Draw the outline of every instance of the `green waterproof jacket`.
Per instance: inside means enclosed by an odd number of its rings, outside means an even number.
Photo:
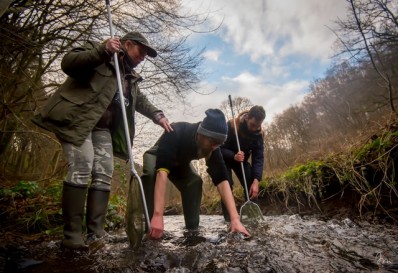
[[[65,55],[61,63],[62,70],[69,76],[66,80],[54,94],[50,98],[39,114],[35,115],[32,120],[36,124],[41,127],[54,133],[57,137],[63,141],[71,143],[77,146],[81,146],[89,134],[94,128],[112,101],[117,91],[117,81],[115,68],[111,60],[111,56],[106,52],[104,45],[93,42],[89,42],[85,45],[74,49]],[[140,75],[134,71],[127,77],[131,84],[131,102],[126,108],[127,117],[131,142],[132,144],[135,133],[134,116],[136,111],[151,119],[155,122],[157,113],[162,112],[151,104],[140,90],[137,84],[143,79]],[[111,131],[114,154],[123,158],[128,158],[127,140],[126,142],[123,120],[121,116],[112,127]]]

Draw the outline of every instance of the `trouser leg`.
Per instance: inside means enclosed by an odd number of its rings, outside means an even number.
[[[179,171],[175,171],[173,170],[176,175],[175,177],[171,172],[170,179],[180,192],[181,194],[182,202],[185,224],[187,229],[194,229],[198,228],[199,224],[200,212],[200,208],[202,196],[202,185],[203,183],[201,177],[196,173],[191,164],[183,168],[179,168]]]
[[[88,192],[86,212],[86,219],[87,233],[90,235],[95,235],[98,239],[106,235],[104,228],[109,199],[110,195],[111,183],[113,172],[113,154],[111,134],[108,130],[96,130],[92,132],[92,139],[94,151],[94,157],[92,173],[92,182]]]
[[[250,188],[253,182],[251,167],[250,163],[246,162],[243,162],[244,172],[246,180],[247,186],[248,191],[250,192]],[[240,164],[235,166],[234,167],[233,169],[240,182],[241,185],[244,190],[244,197],[245,201],[248,201],[246,197],[246,194],[244,180],[242,170],[242,168]],[[252,201],[256,201],[257,199],[256,200],[252,200]]]
[[[98,190],[107,191],[111,191],[111,184],[114,168],[114,163],[112,141],[111,135],[109,130],[94,130],[92,133],[92,138],[93,152],[94,154],[92,172],[91,174],[92,178],[92,182],[90,187]]]
[[[64,223],[64,237],[62,244],[65,248],[77,249],[86,247],[82,238],[82,228],[84,213],[84,209],[86,198],[88,184],[91,174],[94,155],[92,142],[90,134],[81,146],[79,147],[69,143],[61,142],[62,147],[68,163],[68,170],[63,187],[62,200],[62,207]]]
[[[72,184],[87,186],[91,176],[93,166],[94,156],[94,150],[92,140],[92,136],[91,132],[82,145],[79,147],[67,142],[61,142],[64,154],[68,163],[68,171],[65,180],[66,181]]]

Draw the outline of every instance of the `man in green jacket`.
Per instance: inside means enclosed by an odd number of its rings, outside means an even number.
[[[88,242],[101,238],[107,235],[104,229],[105,216],[107,209],[113,172],[113,155],[117,155],[123,158],[128,158],[128,149],[125,134],[120,103],[125,104],[131,141],[133,144],[134,132],[134,118],[136,110],[162,127],[169,133],[172,129],[162,111],[151,104],[140,90],[138,85],[143,79],[134,69],[146,56],[157,57],[157,52],[142,34],[137,32],[131,32],[120,38],[111,38],[102,43],[88,42],[84,46],[75,48],[65,55],[61,64],[61,69],[69,76],[66,80],[54,94],[40,113],[33,118],[33,122],[41,127],[54,133],[60,141],[68,163],[68,172],[63,185],[62,206],[64,222],[64,238],[62,242],[63,247],[71,249],[86,249],[87,245],[82,237],[82,226],[87,195],[86,222]],[[113,57],[115,52],[118,52],[124,97],[122,102],[117,91],[117,80]]]

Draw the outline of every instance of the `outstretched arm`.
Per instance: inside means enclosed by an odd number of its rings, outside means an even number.
[[[240,232],[248,236],[250,236],[250,234],[243,225],[240,221],[240,218],[236,208],[235,202],[232,193],[230,186],[227,180],[224,180],[224,181],[218,184],[217,187],[219,193],[226,207],[231,219],[231,224],[230,231],[233,232]]]
[[[159,239],[162,237],[164,229],[163,214],[164,214],[165,198],[166,189],[168,173],[163,170],[159,170],[157,173],[154,194],[154,212],[151,221],[150,226],[151,224],[150,231],[148,237],[151,239]]]
[[[161,126],[166,132],[170,132],[174,130],[173,129],[170,124],[167,118],[166,117],[162,117],[159,121],[158,123],[160,127]]]
[[[253,199],[258,197],[259,189],[259,180],[255,178],[254,180],[253,178],[253,181],[249,190],[250,199]]]

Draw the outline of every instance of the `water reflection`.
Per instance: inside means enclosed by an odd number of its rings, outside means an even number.
[[[230,234],[226,232],[227,226],[222,216],[201,216],[201,228],[197,231],[184,230],[183,216],[166,216],[165,223],[166,237],[160,241],[145,241],[140,249],[134,251],[129,247],[127,237],[124,232],[116,233],[110,242],[99,245],[89,253],[68,254],[60,251],[58,242],[44,242],[27,245],[19,257],[20,261],[29,260],[36,262],[31,265],[18,264],[18,259],[12,262],[20,267],[14,268],[12,272],[83,272],[169,272],[247,272],[251,273],[266,272],[398,272],[398,231],[396,226],[371,224],[367,222],[359,222],[348,219],[338,220],[334,219],[326,220],[314,216],[302,217],[298,215],[284,215],[280,216],[266,216],[264,222],[258,224],[254,223],[248,227],[253,236],[249,238],[245,238],[239,234]],[[10,263],[6,263],[5,270],[11,269]]]

